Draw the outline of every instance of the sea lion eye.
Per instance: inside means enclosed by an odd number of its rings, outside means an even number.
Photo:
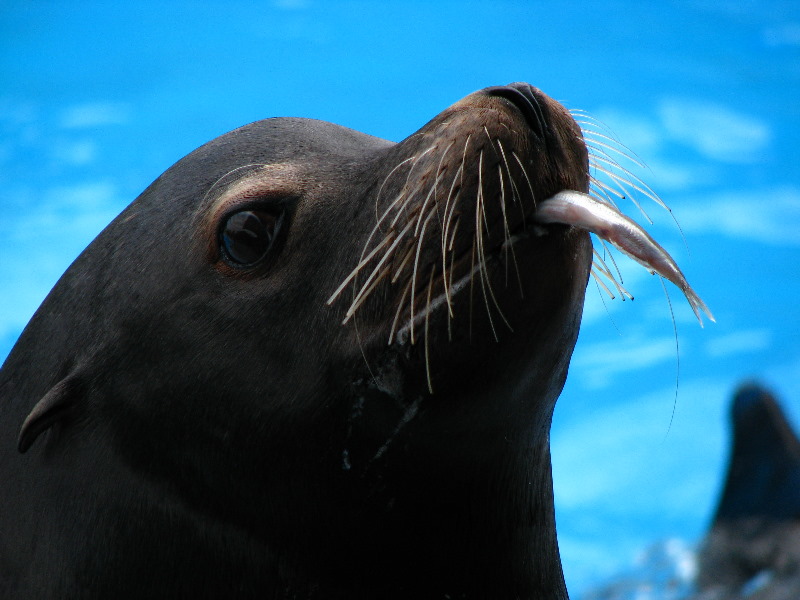
[[[223,257],[230,266],[240,268],[253,266],[262,260],[268,253],[276,237],[283,219],[283,212],[276,214],[260,209],[251,209],[233,213],[224,219],[219,230],[219,245]]]

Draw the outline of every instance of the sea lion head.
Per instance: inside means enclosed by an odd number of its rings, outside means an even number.
[[[170,168],[105,229],[67,271],[27,327],[0,375],[5,423],[22,424],[19,461],[85,461],[89,455],[138,483],[121,487],[118,505],[158,522],[170,520],[145,508],[157,495],[234,533],[264,547],[258,558],[248,557],[275,589],[394,590],[404,593],[464,594],[469,589],[504,591],[526,597],[534,590],[564,594],[554,528],[548,438],[552,410],[563,385],[579,326],[592,253],[588,233],[572,227],[535,225],[530,218],[538,202],[562,190],[589,190],[588,157],[580,128],[562,106],[526,83],[480,90],[455,103],[402,142],[392,143],[321,121],[281,117],[253,123],[207,143]],[[141,548],[148,542],[126,528],[124,541]],[[213,557],[225,544],[190,551]],[[62,500],[65,507],[83,501],[76,491]],[[102,485],[83,474],[84,488]],[[89,504],[88,516],[107,509]]]

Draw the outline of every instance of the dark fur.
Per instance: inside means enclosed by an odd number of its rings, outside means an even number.
[[[406,174],[388,176],[399,163],[444,135],[460,140],[471,130],[493,170],[500,160],[488,141],[479,142],[484,126],[519,152],[539,200],[565,188],[588,190],[587,157],[578,127],[560,106],[533,88],[518,84],[514,92],[477,92],[441,114],[417,133],[397,145],[328,123],[298,119],[272,119],[251,124],[206,144],[169,169],[99,235],[66,272],[30,322],[0,372],[0,598],[239,597],[270,598],[566,598],[556,538],[549,450],[550,421],[578,332],[591,257],[588,234],[558,225],[513,246],[522,281],[507,283],[509,266],[499,252],[486,270],[513,332],[496,322],[497,342],[479,289],[460,294],[452,323],[443,308],[431,314],[428,344],[433,395],[428,392],[424,343],[387,343],[400,289],[383,282],[347,326],[341,325],[348,301],[325,302],[359,261],[376,217],[406,182]],[[220,211],[252,198],[285,203],[289,217],[278,249],[259,269],[241,274],[221,262],[215,239]],[[499,245],[497,183],[485,180],[493,249]],[[427,269],[435,269],[436,230],[424,252]],[[466,220],[459,237],[466,249],[475,232]],[[463,187],[475,189],[475,155]],[[533,209],[529,192],[521,192],[525,215]],[[430,177],[431,161],[416,170]],[[534,101],[523,107],[517,91]],[[520,216],[512,229],[525,229]]]

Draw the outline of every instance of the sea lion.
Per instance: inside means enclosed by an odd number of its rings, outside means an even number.
[[[732,446],[724,487],[709,531],[701,546],[697,579],[698,599],[733,600],[745,597],[754,600],[782,600],[800,597],[800,443],[772,393],[757,383],[751,382],[742,385],[736,392],[731,408]]]
[[[7,598],[119,597],[400,598],[567,598],[555,531],[549,440],[550,421],[578,333],[593,251],[587,230],[557,223],[534,223],[537,204],[565,190],[586,194],[590,187],[589,154],[580,126],[561,105],[526,83],[478,90],[447,109],[414,134],[396,144],[328,123],[296,118],[269,119],[243,127],[205,144],[167,170],[103,231],[69,268],[31,320],[0,372],[0,498],[0,596]]]

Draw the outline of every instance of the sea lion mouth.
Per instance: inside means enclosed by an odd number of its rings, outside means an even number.
[[[529,215],[509,233],[508,237],[487,252],[482,261],[477,264],[472,264],[469,270],[425,302],[424,306],[396,332],[389,342],[396,341],[400,346],[410,342],[414,343],[415,331],[423,327],[426,321],[437,311],[448,307],[455,297],[465,292],[473,282],[476,276],[480,276],[481,272],[486,270],[497,261],[508,262],[508,256],[516,246],[533,237],[544,236],[551,232],[543,223],[553,223],[557,221],[544,221],[540,213],[535,211]],[[574,225],[565,221],[561,224],[569,226]],[[426,291],[431,292],[432,286]]]
[[[679,287],[686,297],[701,326],[703,322],[701,312],[704,312],[711,321],[715,321],[714,315],[691,287],[675,261],[646,231],[632,220],[621,213],[616,207],[588,194],[571,191],[562,191],[541,203],[532,216],[532,221],[539,223],[557,223],[578,227],[595,234],[602,240],[608,241],[625,254],[638,262],[652,273],[657,273]]]

